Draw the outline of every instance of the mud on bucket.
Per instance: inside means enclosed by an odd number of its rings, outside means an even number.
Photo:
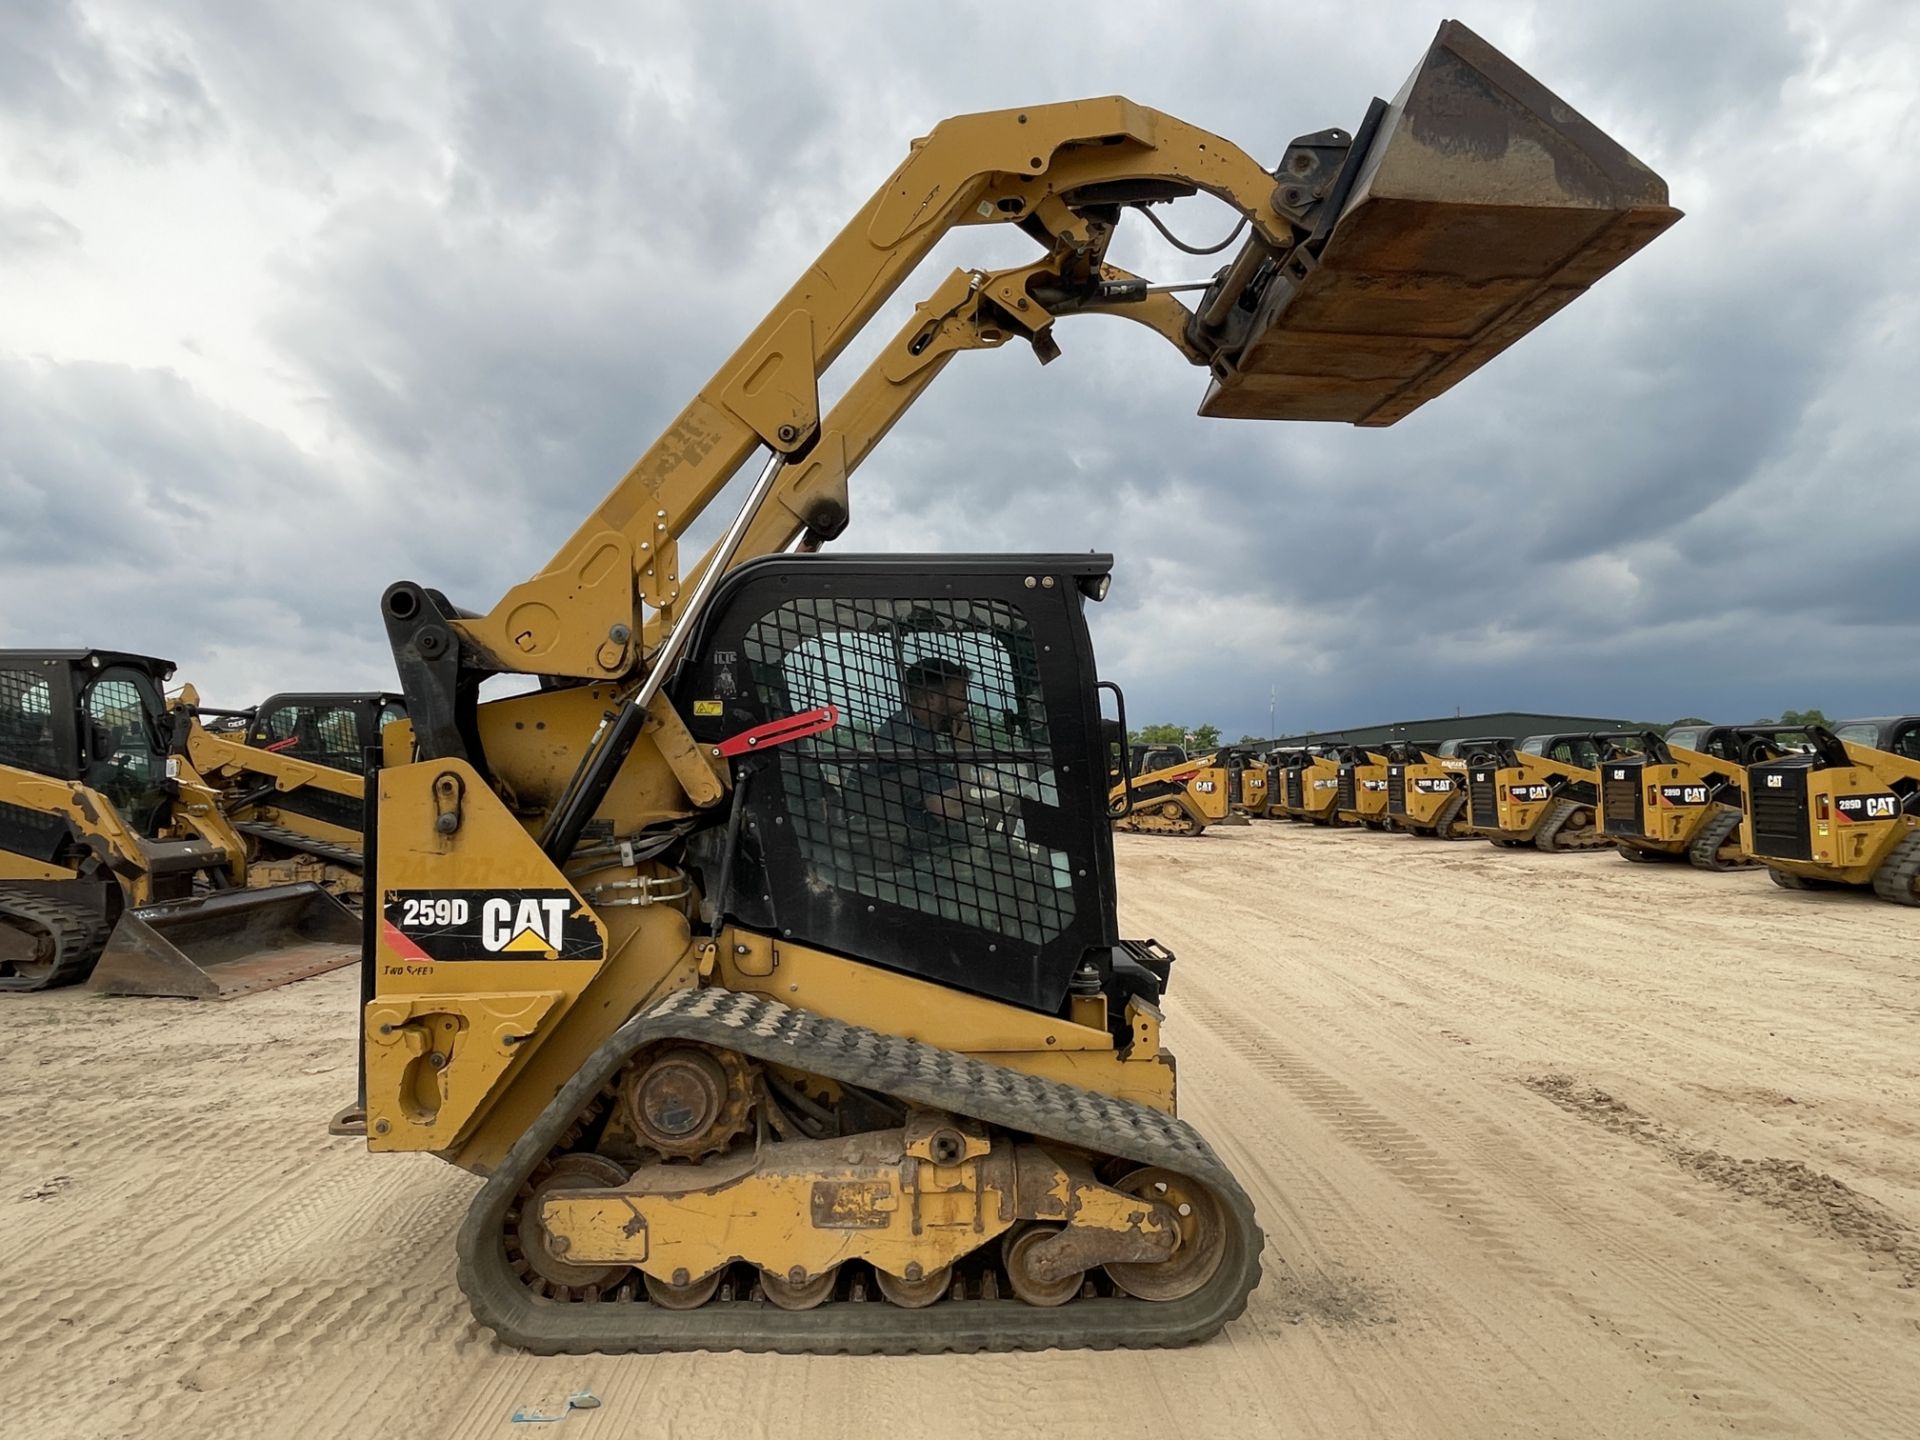
[[[1258,279],[1227,322],[1201,415],[1231,418],[1335,420],[1370,426],[1389,425],[1441,393],[1526,334],[1680,218],[1660,177],[1466,26],[1448,20],[1393,102],[1375,107],[1353,140],[1311,239],[1284,254],[1265,257]],[[1289,191],[1284,166],[1277,196]]]
[[[305,883],[263,889],[237,890],[126,910],[112,933],[87,988],[105,994],[227,999],[299,980],[353,963],[360,958],[361,926],[357,916],[317,885]]]

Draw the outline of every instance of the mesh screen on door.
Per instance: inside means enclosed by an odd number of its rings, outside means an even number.
[[[32,671],[0,670],[0,763],[48,774],[59,764],[52,730],[51,695],[48,680]]]
[[[357,714],[347,706],[315,707],[300,705],[283,705],[268,713],[261,727],[267,733],[266,748],[330,768],[359,772],[362,764]]]
[[[773,718],[832,704],[841,712],[836,728],[774,752],[786,806],[810,886],[833,888],[1037,946],[1062,933],[1075,915],[1068,854],[1030,841],[1027,828],[1037,809],[1061,804],[1031,633],[1017,608],[997,601],[932,598],[809,598],[790,601],[765,615],[747,631],[742,645],[764,713]]]

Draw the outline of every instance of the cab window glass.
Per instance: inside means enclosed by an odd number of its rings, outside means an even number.
[[[142,673],[124,668],[108,668],[88,686],[81,706],[86,727],[82,737],[83,779],[88,786],[105,794],[131,823],[144,830],[149,829],[165,799],[165,754],[155,721],[161,702],[156,686]]]
[[[1044,944],[1065,929],[1075,914],[1068,855],[1028,840],[1027,807],[1061,804],[1031,635],[1017,610],[996,601],[921,600],[796,600],[769,613],[747,633],[744,647],[767,713],[795,713],[833,704],[841,717],[834,729],[775,751],[796,841],[814,882],[1034,944]]]
[[[0,670],[0,763],[52,775],[59,762],[53,733],[50,684],[43,675],[29,670]]]

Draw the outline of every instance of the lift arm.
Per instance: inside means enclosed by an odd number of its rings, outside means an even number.
[[[945,233],[963,224],[1018,223],[1048,248],[1048,262],[1033,269],[1079,296],[1096,299],[1101,261],[1121,202],[1207,191],[1244,214],[1267,245],[1290,246],[1295,223],[1273,208],[1274,178],[1236,146],[1174,118],[1112,97],[950,118],[923,139],[540,572],[514,589],[487,615],[457,619],[459,639],[485,669],[593,679],[619,678],[635,667],[643,605],[669,614],[683,590],[678,538],[761,445],[793,462],[814,456],[820,436],[819,377]],[[844,496],[817,482],[788,487],[775,528],[805,526],[831,537],[847,522]],[[1002,309],[1008,333],[1038,334],[1051,318],[1011,274],[987,300]],[[822,454],[814,462],[845,479],[841,456]]]
[[[750,512],[730,532],[730,561],[784,547],[802,532],[831,539],[848,521],[847,476],[956,352],[1025,337],[1045,362],[1057,353],[1050,326],[1060,314],[1120,312],[1149,325],[1211,374],[1203,415],[1393,423],[1519,338],[1678,218],[1660,178],[1463,26],[1448,21],[1393,102],[1375,101],[1356,134],[1329,129],[1297,138],[1271,173],[1223,138],[1117,97],[955,117],[927,135],[546,566],[482,616],[456,609],[437,592],[404,582],[389,589],[383,607],[424,756],[481,754],[472,714],[481,678],[510,671],[561,681],[625,681],[646,666],[649,638],[678,623],[705,566],[681,567],[679,537],[759,446],[774,456]],[[1243,216],[1250,234],[1192,310],[1104,260],[1123,209],[1206,191]],[[958,225],[1015,223],[1044,247],[1041,261],[994,274],[962,271],[948,278],[821,426],[817,380],[935,243]]]

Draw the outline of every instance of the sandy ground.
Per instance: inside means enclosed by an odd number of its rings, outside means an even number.
[[[1183,841],[1120,836],[1125,927],[1178,951],[1168,1035],[1180,1055],[1183,1109],[1243,1178],[1269,1235],[1266,1278],[1244,1317],[1208,1345],[1176,1352],[886,1360],[697,1356],[537,1359],[501,1349],[471,1322],[453,1279],[453,1231],[476,1182],[425,1157],[372,1158],[322,1127],[353,1086],[350,972],[222,1006],[56,994],[0,1004],[0,1356],[5,1362],[4,1434],[35,1436],[871,1436],[878,1425],[919,1435],[1692,1435],[1914,1436],[1920,1423],[1920,917],[1858,895],[1789,895],[1754,873],[1727,875],[1281,825],[1256,825]],[[553,1428],[510,1424],[515,1407],[555,1402],[582,1386],[606,1402]]]

